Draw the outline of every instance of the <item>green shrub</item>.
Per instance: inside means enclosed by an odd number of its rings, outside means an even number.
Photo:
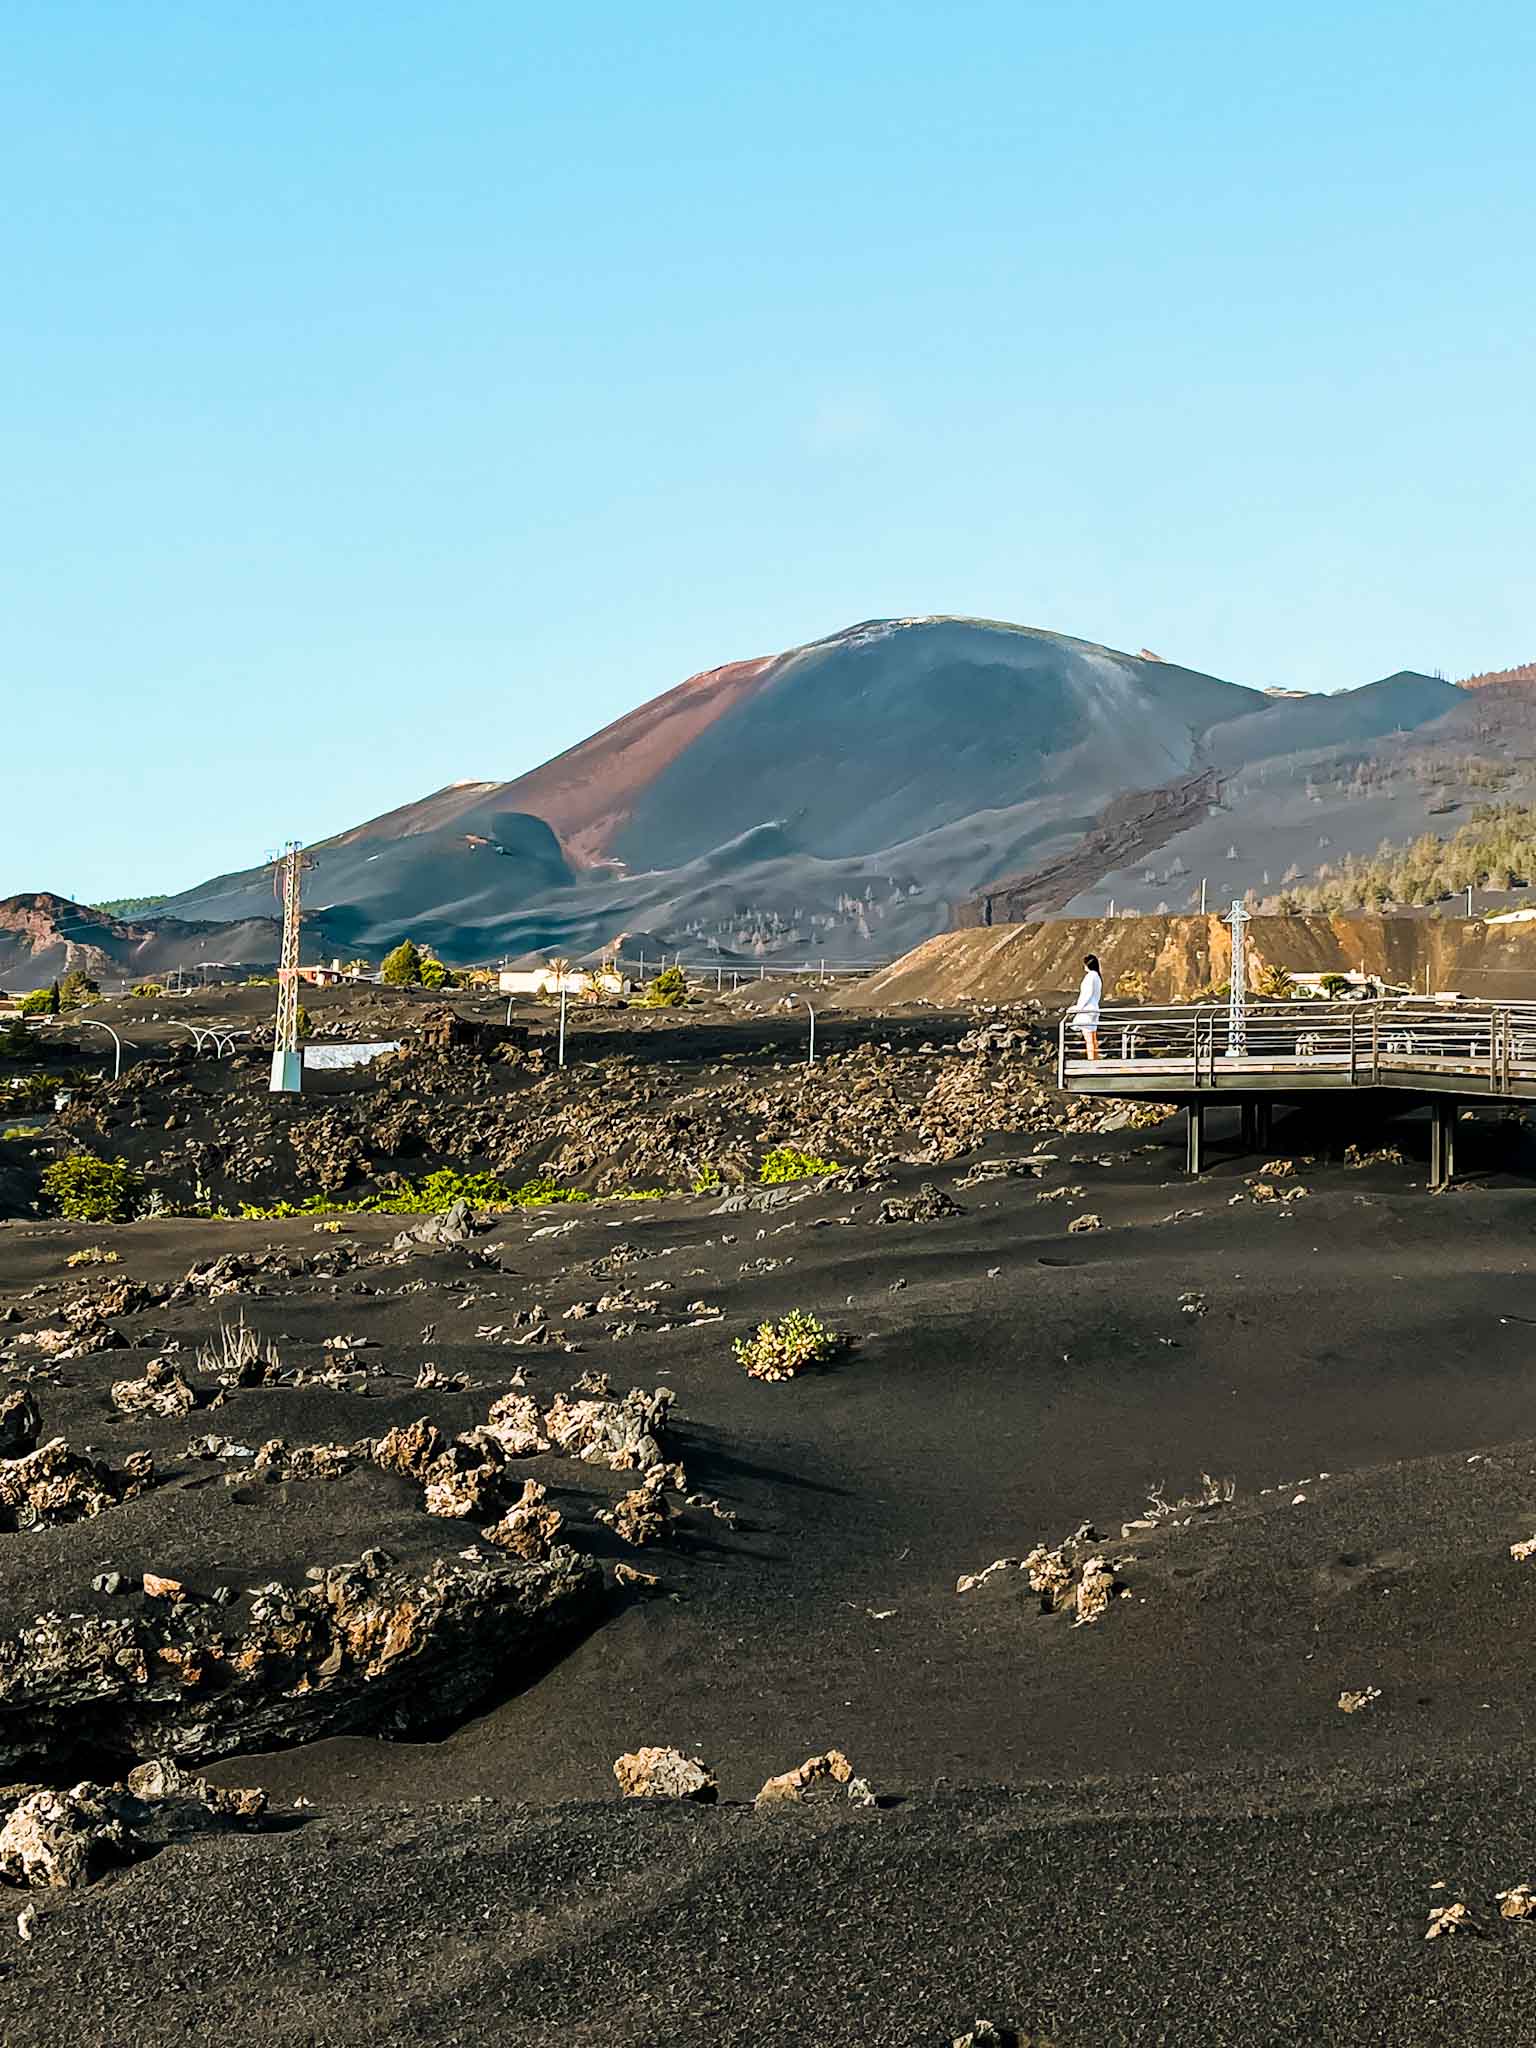
[[[242,1203],[239,1214],[249,1219],[272,1220],[303,1215],[359,1213],[390,1215],[422,1215],[443,1213],[460,1200],[477,1209],[503,1210],[593,1201],[590,1192],[565,1186],[546,1178],[533,1179],[514,1187],[489,1172],[466,1174],[454,1168],[442,1168],[427,1175],[422,1182],[343,1203],[321,1193],[307,1198],[299,1205],[283,1202],[267,1207]]]
[[[123,1221],[132,1216],[142,1189],[142,1176],[120,1158],[111,1162],[87,1153],[75,1153],[50,1166],[42,1176],[43,1193],[67,1219],[96,1222]]]
[[[679,966],[664,969],[651,980],[641,1000],[645,1007],[676,1007],[686,1003],[688,994],[686,976]]]
[[[300,1040],[310,1038],[312,1031],[312,1018],[306,1007],[301,1003],[297,1006],[296,1017],[296,1024],[297,1034]]]
[[[458,985],[457,978],[439,959],[431,955],[424,955],[421,959],[419,969],[419,980],[422,986],[432,989],[452,988]]]
[[[0,1091],[0,1109],[28,1111],[42,1109],[52,1110],[55,1094],[63,1084],[58,1076],[43,1072],[34,1072],[22,1077],[12,1077]]]
[[[1289,972],[1277,964],[1265,963],[1259,970],[1254,992],[1266,1000],[1285,1001],[1293,1000],[1295,993]]]
[[[18,1008],[22,1015],[58,1014],[54,1001],[54,991],[50,989],[39,989],[22,996],[19,1001]]]
[[[718,1167],[706,1161],[700,1168],[694,1179],[692,1191],[697,1194],[718,1192],[722,1186],[722,1180]]]
[[[131,993],[134,998],[147,999],[163,996],[165,992],[163,984],[152,980],[146,980],[133,985]]]
[[[770,1151],[762,1162],[760,1177],[762,1184],[777,1184],[833,1174],[840,1170],[838,1162],[824,1159],[788,1146],[780,1146]]]
[[[1321,977],[1319,985],[1322,991],[1327,997],[1335,999],[1343,998],[1352,992],[1353,985],[1345,975],[1336,973],[1327,973]]]
[[[422,958],[415,944],[407,939],[387,954],[381,964],[380,975],[382,982],[392,986],[410,986],[420,984],[422,977]]]
[[[847,1340],[810,1313],[799,1309],[790,1311],[777,1323],[764,1321],[750,1338],[738,1339],[733,1347],[734,1355],[750,1376],[771,1382],[791,1378],[811,1366],[827,1362],[844,1348]]]

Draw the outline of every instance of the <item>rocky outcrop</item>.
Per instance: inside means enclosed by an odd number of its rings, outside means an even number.
[[[613,1764],[614,1774],[624,1798],[682,1800],[704,1804],[714,1803],[719,1794],[715,1776],[700,1759],[690,1758],[675,1749],[664,1747],[643,1747],[637,1751],[620,1756]]]
[[[30,1889],[75,1889],[89,1884],[114,1866],[138,1858],[170,1842],[209,1832],[255,1825],[266,1810],[266,1794],[255,1788],[227,1789],[183,1772],[172,1760],[157,1759],[131,1770],[125,1783],[103,1786],[84,1781],[68,1789],[14,1787],[0,1793],[0,1810],[10,1808],[0,1832],[0,1880]]]
[[[853,1779],[853,1767],[842,1752],[835,1749],[808,1759],[796,1768],[768,1779],[755,1797],[755,1805],[762,1807],[785,1803],[800,1803],[811,1789],[822,1784],[849,1785]]]
[[[600,1567],[564,1546],[542,1561],[437,1559],[412,1576],[375,1550],[294,1586],[278,1582],[257,1589],[244,1630],[229,1634],[224,1610],[192,1598],[157,1603],[141,1617],[109,1621],[93,1615],[44,1615],[0,1643],[0,1771],[90,1746],[99,1752],[194,1761],[376,1728],[402,1735],[455,1721],[484,1702],[497,1688],[533,1677],[560,1641],[595,1617],[603,1597]]]
[[[39,1448],[14,1459],[0,1461],[0,1531],[28,1531],[91,1518],[144,1491],[152,1481],[152,1462],[144,1452],[130,1455],[119,1472],[104,1462],[72,1452],[63,1438],[54,1438]]]

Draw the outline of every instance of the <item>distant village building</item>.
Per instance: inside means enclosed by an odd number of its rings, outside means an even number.
[[[345,965],[338,958],[334,958],[328,965],[301,966],[299,970],[300,980],[314,987],[332,987],[376,978],[357,962]]]
[[[622,996],[626,990],[625,978],[614,968],[560,967],[552,963],[531,969],[501,970],[498,985],[502,995],[556,996],[563,992],[570,996],[593,1000]]]

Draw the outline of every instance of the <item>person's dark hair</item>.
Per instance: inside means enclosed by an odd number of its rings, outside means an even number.
[[[1099,962],[1096,956],[1092,954],[1084,955],[1083,963],[1086,968],[1094,972],[1100,972]]]

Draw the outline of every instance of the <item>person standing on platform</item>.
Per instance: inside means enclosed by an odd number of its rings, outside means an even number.
[[[1087,1059],[1097,1061],[1100,1057],[1098,1033],[1102,987],[1102,978],[1097,957],[1089,953],[1083,960],[1084,972],[1071,1025],[1083,1035]]]

